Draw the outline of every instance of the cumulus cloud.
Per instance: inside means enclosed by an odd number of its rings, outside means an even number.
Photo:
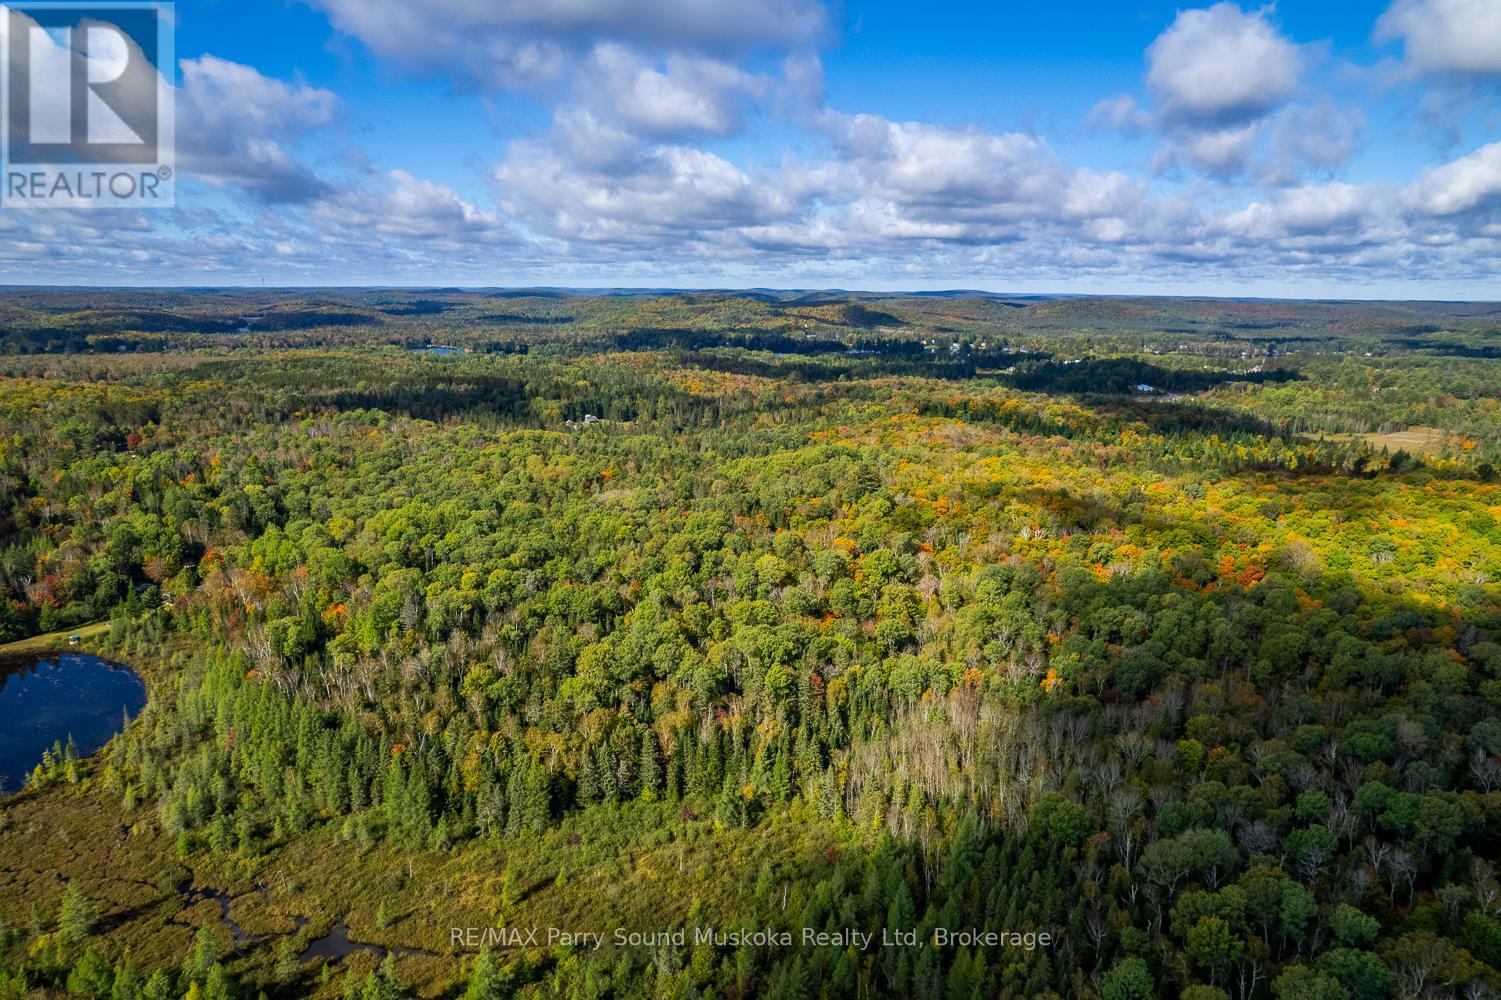
[[[814,0],[382,0],[313,0],[338,30],[361,39],[375,54],[418,72],[434,72],[482,90],[555,80],[568,69],[573,54],[589,50],[600,41],[619,41],[656,50],[688,50],[720,53],[801,47],[814,43],[826,28],[826,12]]]
[[[1378,20],[1375,33],[1377,40],[1402,42],[1407,63],[1418,72],[1501,76],[1501,5],[1492,0],[1397,0]]]
[[[1159,171],[1181,164],[1224,178],[1267,170],[1265,147],[1272,124],[1296,90],[1305,59],[1298,46],[1281,34],[1271,19],[1271,7],[1247,12],[1234,3],[1222,2],[1208,8],[1179,11],[1173,22],[1148,47],[1146,83],[1154,102],[1150,113],[1140,110],[1128,96],[1099,104],[1091,114],[1090,122],[1129,130],[1155,127],[1165,140],[1154,162]],[[1302,151],[1288,148],[1281,153],[1284,163]]]
[[[717,58],[676,54],[668,56],[661,68],[621,43],[606,42],[595,47],[583,71],[580,86],[584,103],[627,127],[651,137],[667,137],[699,132],[722,134],[732,131],[739,124],[740,100],[766,92],[765,81]]]
[[[1374,222],[1374,208],[1378,192],[1372,188],[1337,182],[1319,185],[1306,185],[1278,192],[1270,201],[1258,201],[1225,217],[1220,224],[1225,230],[1240,237],[1267,242],[1308,239],[1331,240],[1342,245],[1365,237]]]
[[[1173,22],[1149,47],[1147,82],[1165,119],[1179,123],[1220,128],[1241,124],[1266,114],[1287,98],[1297,85],[1300,65],[1299,51],[1269,20],[1269,8],[1247,13],[1233,3],[1223,2],[1203,10],[1182,10]]]
[[[1086,127],[1090,129],[1112,129],[1127,132],[1137,132],[1150,128],[1154,122],[1152,115],[1140,107],[1132,95],[1117,95],[1097,102],[1086,117]]]
[[[307,202],[327,192],[328,186],[288,148],[296,140],[332,122],[339,106],[337,96],[326,90],[267,78],[255,68],[208,55],[181,62],[182,87],[178,104],[178,153],[180,165],[191,175],[212,185],[238,187],[261,201],[277,203]]]
[[[580,140],[571,130],[577,121],[561,123],[550,137],[517,141],[493,175],[501,203],[533,229],[548,236],[592,244],[626,246],[654,245],[665,250],[664,241],[673,241],[686,252],[688,245],[718,242],[736,228],[785,216],[790,207],[773,184],[759,183],[734,164],[712,152],[676,143],[641,147],[623,143],[610,154],[577,159],[566,155]],[[594,127],[598,124],[584,117],[583,127]]]
[[[1210,173],[1225,177],[1241,173],[1248,167],[1257,143],[1265,128],[1264,121],[1253,121],[1245,124],[1205,130],[1182,130],[1174,134],[1172,143],[1160,153],[1157,161],[1159,168],[1184,160]]]
[[[1117,171],[1102,174],[1087,168],[1080,168],[1074,171],[1062,193],[1061,200],[1062,213],[1066,218],[1083,219],[1113,218],[1121,219],[1134,215],[1146,200],[1146,183]]]
[[[1151,203],[1145,183],[1117,171],[1103,172],[1066,166],[1044,141],[1029,135],[915,122],[898,122],[874,115],[845,115],[829,112],[821,123],[832,144],[835,159],[803,172],[803,182],[782,187],[801,208],[792,221],[747,233],[757,243],[851,255],[901,251],[914,244],[980,247],[1003,244],[1026,244],[1035,249],[1046,239],[1056,248],[1135,242],[1148,238],[1151,226],[1144,220]]]
[[[1168,128],[1154,164],[1159,171],[1184,163],[1219,179],[1250,179],[1273,186],[1302,183],[1310,173],[1328,176],[1346,163],[1356,151],[1366,119],[1358,109],[1339,108],[1327,99],[1312,105],[1289,104],[1266,116],[1237,125],[1199,128]]]
[[[1501,141],[1482,147],[1467,155],[1428,171],[1408,189],[1408,199],[1413,206],[1434,216],[1449,217],[1501,206]]]
[[[792,99],[795,106],[805,109],[817,109],[822,107],[826,101],[825,79],[822,62],[816,53],[801,51],[790,54],[783,60],[782,67],[785,84],[784,93]]]
[[[633,137],[575,109],[560,116],[547,136],[517,141],[494,174],[498,200],[529,228],[564,245],[634,250],[649,246],[659,255],[693,257],[756,254],[850,258],[897,252],[914,244],[979,246],[1028,240],[1048,230],[1059,234],[1059,242],[1122,243],[1138,239],[1151,227],[1142,220],[1148,199],[1145,184],[1120,173],[1068,168],[1045,142],[1028,135],[825,112],[816,125],[828,145],[829,158],[808,162],[786,159],[772,167],[739,166],[715,153],[678,143],[632,143]]]
[[[390,186],[378,191],[355,190],[316,205],[312,216],[315,224],[327,233],[345,235],[362,241],[370,233],[398,240],[414,240],[439,248],[455,248],[471,244],[496,245],[513,241],[514,237],[497,213],[483,210],[464,200],[449,186],[421,179],[400,169],[391,171],[383,178]]]
[[[874,114],[831,117],[836,145],[853,162],[873,191],[908,205],[1013,212],[1048,194],[1054,180],[1051,153],[1042,141],[1020,133],[992,133],[980,129],[937,126],[919,122],[894,122]]]

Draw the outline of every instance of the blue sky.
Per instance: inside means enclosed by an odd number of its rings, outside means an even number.
[[[0,282],[122,284],[340,284],[749,286],[1501,299],[1501,3],[1491,0],[1176,4],[1155,2],[932,4],[746,0],[310,0],[292,3],[177,2],[178,189],[174,211],[0,209]]]

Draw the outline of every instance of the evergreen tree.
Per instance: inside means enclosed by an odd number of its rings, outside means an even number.
[[[300,966],[296,945],[293,938],[284,936],[279,940],[277,945],[275,973],[276,982],[284,986],[292,982],[296,977]]]
[[[181,995],[175,988],[171,973],[165,970],[156,970],[148,980],[141,994],[142,1000],[176,1000]]]
[[[88,940],[93,929],[96,917],[94,906],[84,894],[76,881],[70,881],[63,895],[57,920],[57,932],[59,941],[70,948],[81,945]]]
[[[66,984],[69,993],[100,999],[109,997],[115,980],[114,969],[93,948],[89,948],[68,973]]]
[[[476,957],[464,996],[464,1000],[503,1000],[508,990],[508,984],[502,968],[491,949],[483,947]]]
[[[219,960],[221,953],[216,935],[210,926],[202,926],[196,933],[187,955],[184,960],[182,969],[184,978],[196,982],[203,982],[212,968]]]
[[[143,991],[144,987],[140,978],[128,961],[115,975],[110,994],[110,1000],[143,1000]]]
[[[662,789],[662,780],[661,767],[658,756],[657,740],[653,732],[648,728],[643,733],[641,742],[639,771],[641,790],[641,797],[650,801],[657,798]]]
[[[239,989],[222,964],[215,962],[209,968],[205,976],[202,989],[203,1000],[236,1000],[239,995]]]

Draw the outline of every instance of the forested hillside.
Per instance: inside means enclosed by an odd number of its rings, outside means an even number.
[[[108,620],[102,648],[142,672],[151,691],[146,711],[92,759],[59,748],[0,809],[0,997],[847,997],[1351,998],[1486,997],[1501,992],[1501,333],[1486,306],[842,296],[577,296],[560,293],[79,293],[8,293],[1,305],[0,466],[0,642]],[[536,942],[496,935],[483,947],[453,929],[537,928]],[[604,932],[604,944],[547,939],[547,927]],[[339,958],[315,944],[340,929],[355,946]]]

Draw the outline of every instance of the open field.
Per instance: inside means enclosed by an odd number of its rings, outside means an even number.
[[[1384,450],[1390,452],[1402,450],[1421,455],[1439,454],[1450,441],[1453,434],[1440,428],[1419,426],[1412,426],[1404,430],[1381,433],[1376,432],[1361,434],[1327,435],[1330,440],[1357,441],[1367,444],[1374,450]]]
[[[72,637],[77,636],[81,645],[86,647],[108,632],[108,622],[95,622],[85,625],[11,641],[0,645],[0,658],[28,656],[40,653],[70,649],[73,645]]]

